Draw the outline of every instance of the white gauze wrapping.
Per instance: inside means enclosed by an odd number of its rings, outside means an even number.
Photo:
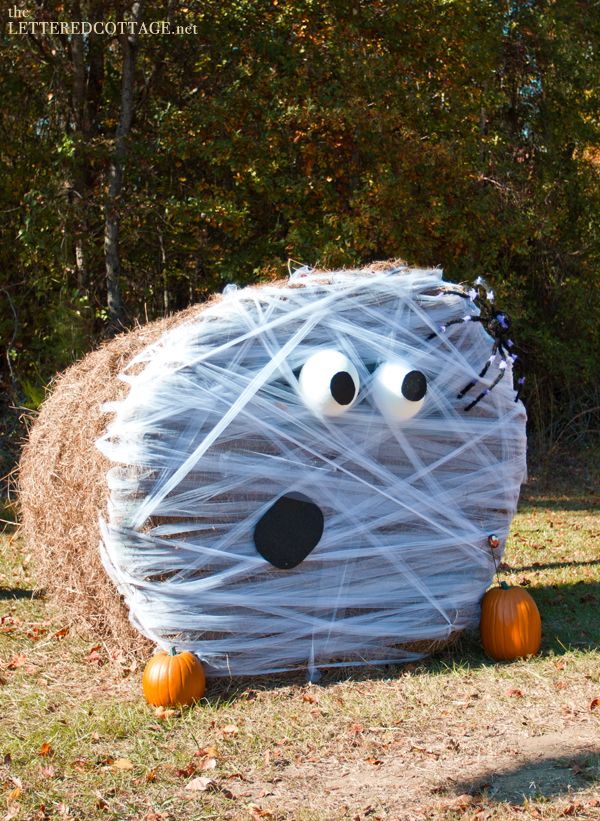
[[[494,559],[487,538],[494,532],[502,542],[495,559],[500,559],[526,468],[525,410],[515,399],[510,362],[504,379],[468,413],[466,404],[498,375],[499,358],[465,398],[457,399],[458,392],[481,371],[494,342],[479,322],[465,321],[440,332],[441,324],[480,312],[458,286],[443,283],[440,270],[347,271],[324,274],[303,270],[285,285],[268,285],[231,291],[136,357],[120,377],[131,383],[127,398],[108,407],[116,414],[97,447],[117,465],[108,471],[108,522],[101,522],[103,563],[128,604],[133,625],[160,646],[194,650],[212,675],[256,674],[324,665],[398,662],[417,656],[404,646],[424,640],[439,640],[478,622],[480,600],[493,575]],[[280,570],[262,556],[253,542],[256,524],[281,496],[301,493],[320,508],[325,526],[318,544],[298,566]],[[360,392],[354,404],[340,417],[322,417],[304,405],[297,376],[307,358],[323,348],[342,352],[352,361],[360,378]],[[373,400],[373,367],[400,359],[427,376],[427,392],[421,410],[407,421],[384,416]]]

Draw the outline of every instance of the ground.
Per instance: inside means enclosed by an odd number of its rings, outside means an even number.
[[[2,536],[0,576],[0,818],[15,819],[283,819],[326,821],[337,819],[409,819],[600,818],[600,530],[597,450],[575,461],[561,460],[556,469],[534,472],[523,493],[500,574],[509,582],[528,587],[541,610],[544,634],[541,654],[528,660],[497,665],[482,654],[477,635],[469,635],[437,657],[405,666],[325,673],[319,685],[309,685],[299,676],[212,682],[201,704],[179,711],[156,711],[141,699],[140,666],[122,655],[112,656],[99,640],[66,623],[36,584],[34,566],[14,530]]]

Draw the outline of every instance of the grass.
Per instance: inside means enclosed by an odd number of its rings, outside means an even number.
[[[560,473],[537,473],[525,488],[501,571],[509,582],[528,586],[541,610],[544,629],[543,649],[538,657],[509,664],[494,664],[482,654],[477,636],[469,636],[437,658],[406,666],[325,673],[319,685],[308,685],[298,676],[211,682],[206,698],[195,708],[158,714],[141,699],[140,670],[132,659],[111,656],[99,641],[62,622],[61,615],[36,590],[35,571],[16,534],[2,536],[0,579],[0,819],[292,819],[318,821],[326,819],[499,818],[600,818],[600,704],[593,706],[600,697],[600,523],[596,476],[580,461],[562,466]]]

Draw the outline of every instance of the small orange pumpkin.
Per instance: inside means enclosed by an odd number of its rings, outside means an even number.
[[[492,588],[485,593],[481,606],[480,634],[483,646],[487,655],[498,661],[507,661],[537,653],[541,643],[541,620],[538,608],[530,594],[522,588],[510,586],[502,580],[499,587]]]
[[[169,653],[161,650],[148,661],[144,670],[142,680],[143,694],[150,705],[170,707],[190,704],[202,697],[205,691],[205,673],[202,665],[193,653],[186,651],[178,653],[172,647]]]

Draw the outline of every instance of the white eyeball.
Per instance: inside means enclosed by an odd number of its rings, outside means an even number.
[[[406,361],[396,360],[392,362],[385,362],[378,367],[373,376],[372,392],[376,403],[383,415],[399,421],[405,421],[414,416],[422,407],[427,389],[427,382],[425,376],[421,371],[413,369]]]
[[[301,370],[299,377],[299,386],[301,395],[306,406],[318,415],[335,417],[343,414],[353,405],[359,392],[360,382],[357,370],[349,358],[344,354],[332,349],[325,349],[315,353],[308,358]]]

